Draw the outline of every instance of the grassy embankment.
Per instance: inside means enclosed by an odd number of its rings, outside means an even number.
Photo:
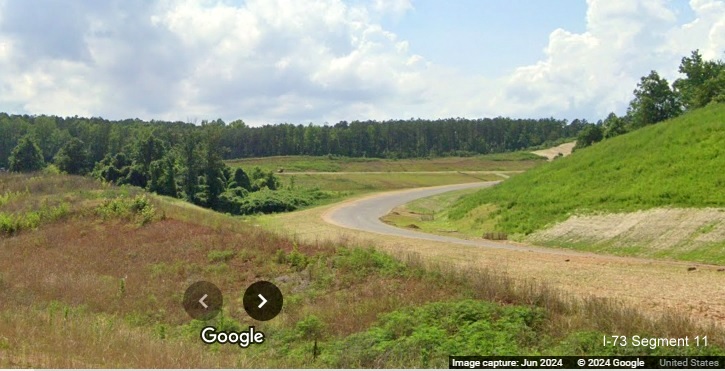
[[[523,174],[517,175],[497,186],[477,192],[459,200],[447,211],[438,206],[436,216],[442,219],[439,223],[460,224],[463,230],[478,236],[487,231],[501,231],[516,239],[523,239],[532,233],[564,221],[572,215],[600,215],[604,213],[624,213],[657,208],[723,208],[725,202],[725,103],[700,109],[672,120],[654,125],[599,143],[575,153],[570,156],[535,168]],[[612,248],[612,240],[601,243],[568,243],[563,240],[550,240],[548,244],[602,252],[630,255],[672,258],[713,263],[725,263],[725,257],[722,253],[725,243],[722,239],[710,241],[702,237],[720,227],[721,221],[705,221],[703,225],[692,233],[692,237],[706,241],[693,248],[680,245],[665,249],[637,246]]]
[[[543,158],[527,152],[515,152],[469,157],[452,157],[425,159],[402,159],[352,158],[333,156],[284,156],[231,160],[226,163],[232,167],[241,167],[248,172],[255,167],[259,167],[265,171],[285,170],[277,174],[286,193],[306,201],[302,208],[332,203],[353,196],[371,192],[472,182],[499,180],[504,179],[501,174],[511,174],[526,170],[544,162]]]
[[[196,367],[444,367],[450,354],[723,354],[725,335],[720,328],[702,328],[685,318],[669,314],[655,320],[610,300],[575,300],[538,284],[514,280],[498,272],[484,270],[461,272],[425,265],[413,255],[401,261],[367,247],[299,243],[270,233],[232,217],[215,213],[169,198],[153,196],[136,189],[105,186],[86,178],[52,175],[26,175],[0,174],[2,229],[0,240],[0,367],[132,367],[161,368]],[[240,330],[252,324],[267,335],[266,343],[245,349],[233,345],[206,346],[198,339],[202,322],[190,320],[179,303],[188,284],[203,279],[216,283],[226,295],[223,316],[210,322],[220,328]],[[243,289],[260,278],[277,282],[285,295],[284,311],[270,322],[257,322],[247,316],[241,306]],[[709,335],[710,348],[605,348],[600,344],[603,334],[658,336]],[[315,339],[319,345],[317,357],[312,355]]]

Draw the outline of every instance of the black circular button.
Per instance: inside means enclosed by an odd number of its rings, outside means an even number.
[[[210,320],[217,316],[221,309],[223,304],[223,297],[221,292],[218,287],[211,283],[206,281],[198,281],[187,288],[184,295],[183,304],[185,311],[193,318],[199,320]]]
[[[281,311],[283,304],[283,295],[277,286],[267,281],[258,281],[249,286],[246,290],[243,297],[243,305],[246,312],[253,318],[260,321],[267,321],[277,316]]]

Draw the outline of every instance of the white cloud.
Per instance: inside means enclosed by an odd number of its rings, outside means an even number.
[[[578,34],[562,29],[552,31],[544,48],[546,58],[532,65],[516,68],[512,74],[493,79],[463,74],[452,67],[432,64],[425,56],[412,53],[408,42],[381,25],[380,18],[406,16],[414,8],[409,0],[389,1],[376,0],[348,3],[338,0],[250,0],[239,6],[227,1],[161,0],[153,3],[142,0],[80,1],[57,8],[40,6],[32,1],[0,1],[0,111],[182,120],[190,119],[241,118],[253,124],[281,122],[335,122],[339,120],[435,117],[513,116],[602,117],[610,111],[623,112],[638,79],[654,68],[673,80],[680,58],[698,47],[706,58],[722,57],[725,46],[725,7],[722,0],[691,0],[695,20],[680,25],[668,2],[656,0],[588,0],[587,31]]]
[[[493,101],[512,112],[522,115],[587,116],[603,117],[610,111],[623,113],[639,78],[653,69],[657,70],[672,82],[675,78],[680,58],[695,49],[701,48],[705,58],[714,58],[725,49],[725,6],[721,0],[692,0],[691,5],[696,14],[696,19],[690,23],[680,26],[676,24],[676,16],[665,1],[655,0],[611,1],[607,0],[588,0],[587,25],[586,33],[577,34],[559,29],[551,33],[548,45],[545,50],[547,58],[533,65],[518,68],[503,82],[502,91]]]

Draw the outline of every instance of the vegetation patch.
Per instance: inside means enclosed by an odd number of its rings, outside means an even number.
[[[120,218],[132,221],[141,226],[142,226],[152,221],[157,217],[156,213],[156,209],[147,196],[143,195],[139,195],[133,198],[123,197],[119,197],[111,199],[107,199],[99,206],[95,210],[98,215],[103,219]]]
[[[43,205],[37,210],[18,214],[14,213],[11,214],[0,212],[0,234],[11,235],[21,231],[38,228],[41,224],[58,220],[69,214],[69,205],[65,203],[61,203],[60,205],[54,206]]]
[[[541,342],[538,332],[545,318],[545,312],[539,308],[516,306],[502,306],[483,301],[463,300],[464,301],[431,303],[415,308],[409,308],[382,315],[378,323],[365,332],[355,334],[329,345],[334,367],[375,368],[384,363],[388,367],[401,368],[413,365],[424,368],[439,368],[446,367],[449,355],[479,354],[494,355],[516,355],[531,354]]]

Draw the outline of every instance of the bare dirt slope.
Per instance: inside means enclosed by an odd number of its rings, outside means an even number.
[[[655,252],[674,248],[692,250],[713,243],[725,241],[725,209],[710,208],[700,209],[656,208],[647,210],[628,213],[614,213],[599,215],[575,216],[544,230],[532,234],[528,240],[534,242],[560,241],[574,243],[607,243],[616,248],[624,248],[636,246]]]
[[[567,156],[571,154],[576,142],[567,142],[569,143],[564,143],[558,146],[553,147],[546,149],[536,151],[532,151],[534,154],[548,158],[551,162],[560,152],[563,156]]]
[[[694,264],[646,259],[616,257],[575,252],[566,255],[567,250],[560,250],[559,254],[541,253],[538,248],[524,249],[529,245],[514,244],[518,249],[497,249],[446,242],[380,234],[349,229],[325,223],[322,218],[337,209],[361,201],[360,198],[340,203],[262,219],[263,223],[270,228],[305,241],[343,241],[377,246],[399,256],[415,254],[428,261],[449,265],[493,268],[511,276],[549,284],[553,287],[576,296],[595,296],[619,299],[645,311],[656,313],[666,309],[673,309],[691,314],[696,318],[715,321],[725,326],[725,272],[719,271],[720,267],[700,265],[694,270],[689,269]]]

